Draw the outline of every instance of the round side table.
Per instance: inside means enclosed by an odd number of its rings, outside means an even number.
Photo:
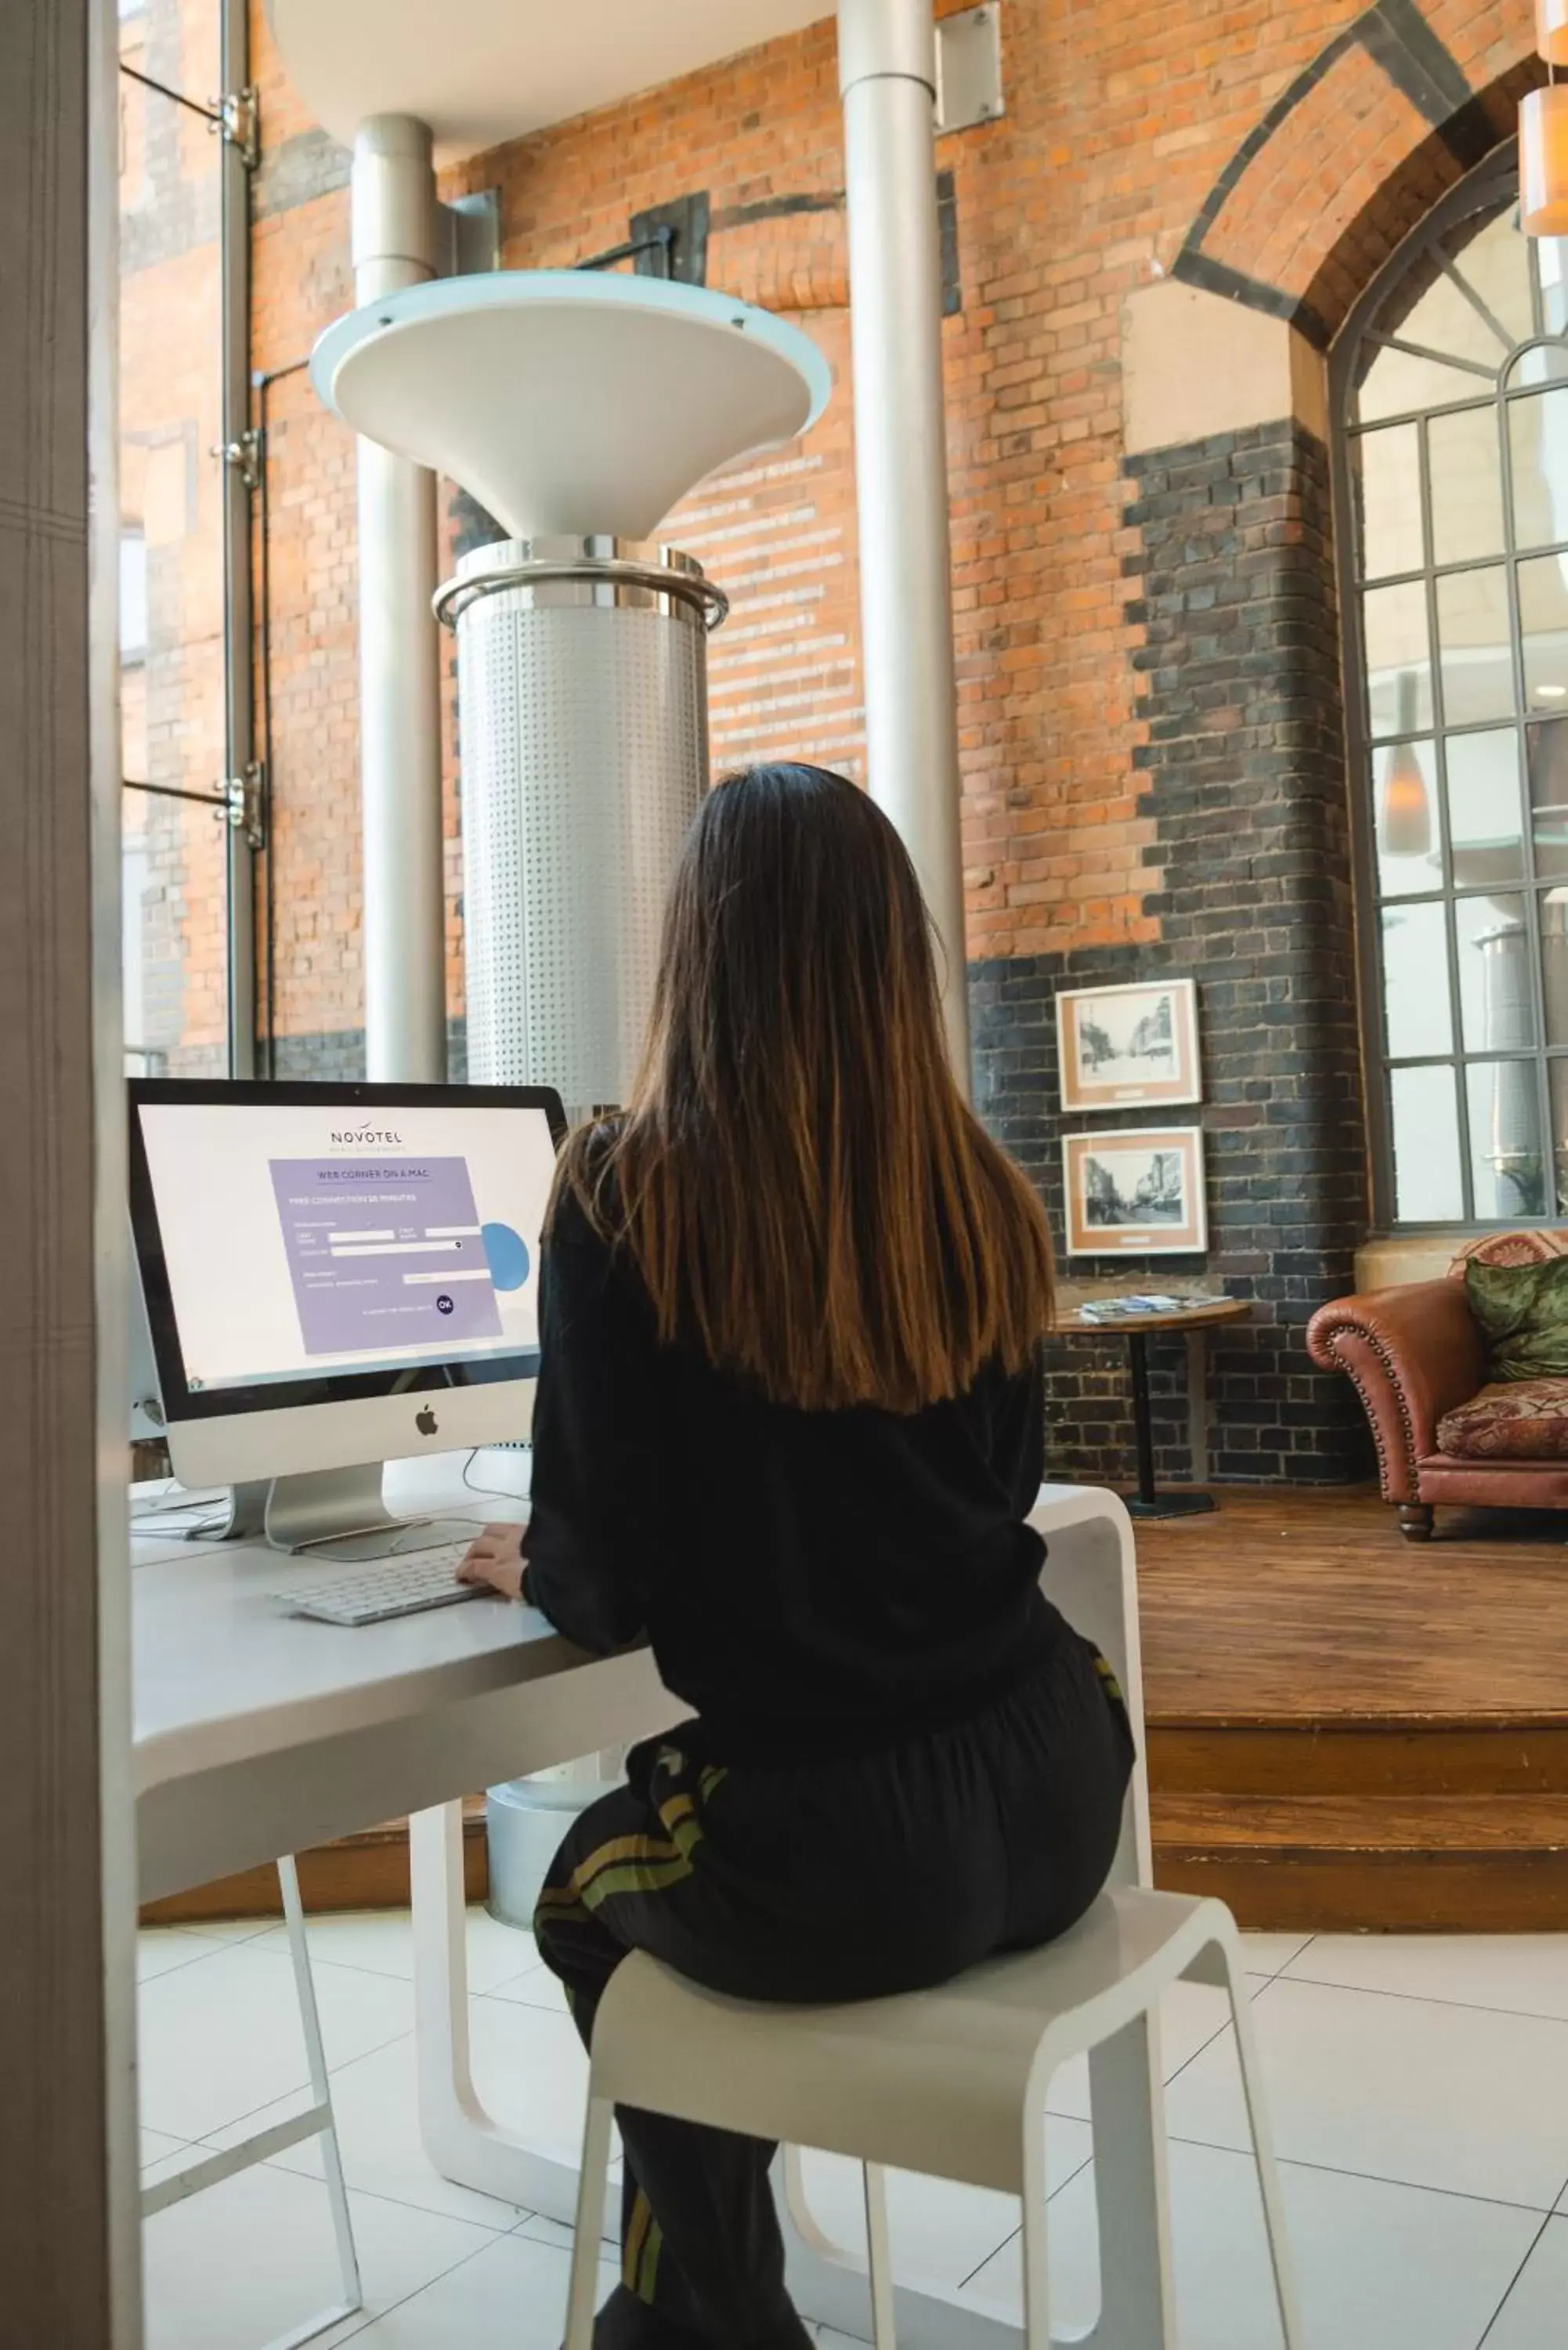
[[[1190,1488],[1160,1490],[1157,1484],[1146,1338],[1153,1332],[1192,1331],[1248,1317],[1251,1309],[1247,1301],[1229,1299],[1171,1311],[1085,1319],[1073,1313],[1058,1316],[1053,1324],[1053,1335],[1077,1336],[1116,1333],[1127,1340],[1134,1417],[1137,1475],[1135,1493],[1124,1497],[1130,1515],[1144,1518],[1166,1518],[1201,1514],[1215,1507],[1211,1494]]]

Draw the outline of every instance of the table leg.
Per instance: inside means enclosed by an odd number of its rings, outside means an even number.
[[[1146,1332],[1133,1327],[1127,1331],[1137,1470],[1137,1491],[1127,1499],[1127,1507],[1133,1517],[1151,1519],[1199,1514],[1211,1511],[1214,1505],[1209,1493],[1189,1488],[1160,1492],[1157,1484]]]
[[[495,2122],[474,2089],[470,2054],[462,1804],[454,1802],[416,1814],[410,1820],[410,1841],[417,2074],[421,2130],[425,2150],[440,2174],[473,2190],[570,2223],[575,2216],[577,2166],[541,2153]],[[618,2225],[618,2189],[607,2207],[607,2233]]]
[[[577,2166],[537,2152],[493,2120],[474,2088],[470,2057],[461,1804],[450,1804],[414,1815],[410,1823],[416,2047],[421,2131],[426,2152],[442,2177],[570,2226],[576,2218]],[[796,2166],[792,2176],[779,2178],[779,2200],[792,2293],[806,2319],[859,2330],[868,2312],[868,2282],[863,2258],[831,2244],[815,2227],[805,2204]],[[896,2294],[901,2350],[1020,2350],[1018,2329],[933,2295],[900,2287]],[[619,2189],[610,2188],[603,2230],[612,2240],[618,2231]]]
[[[1137,1506],[1146,1514],[1158,1502],[1155,1468],[1151,1400],[1148,1374],[1146,1334],[1137,1330],[1127,1333],[1127,1341],[1137,1469]]]

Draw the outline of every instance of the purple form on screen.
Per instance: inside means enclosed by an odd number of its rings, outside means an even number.
[[[465,1159],[455,1157],[362,1160],[271,1159],[269,1164],[306,1352],[314,1355],[424,1347],[438,1357],[444,1344],[501,1335],[502,1326]]]

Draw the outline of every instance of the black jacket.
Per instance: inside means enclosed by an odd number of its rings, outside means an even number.
[[[625,1253],[611,1252],[567,1192],[545,1246],[541,1274],[542,1365],[535,1416],[531,1521],[524,1539],[525,1596],[575,1644],[605,1653],[648,1633],[664,1681],[699,1713],[710,1753],[736,1760],[858,1752],[958,1721],[1023,1681],[1044,1663],[1066,1627],[1037,1587],[1044,1544],[1023,1522],[1042,1481],[1044,1393],[1039,1365],[1016,1377],[988,1369],[965,1396],[903,1417],[872,1407],[814,1412],[774,1403],[687,1346],[659,1347],[650,1302]]]

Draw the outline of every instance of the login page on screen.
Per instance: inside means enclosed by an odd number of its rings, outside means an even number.
[[[192,1391],[471,1358],[524,1357],[537,1350],[538,1235],[554,1170],[554,1146],[543,1110],[493,1107],[396,1107],[366,1119],[337,1107],[251,1103],[142,1103],[140,1114],[182,1353]]]

